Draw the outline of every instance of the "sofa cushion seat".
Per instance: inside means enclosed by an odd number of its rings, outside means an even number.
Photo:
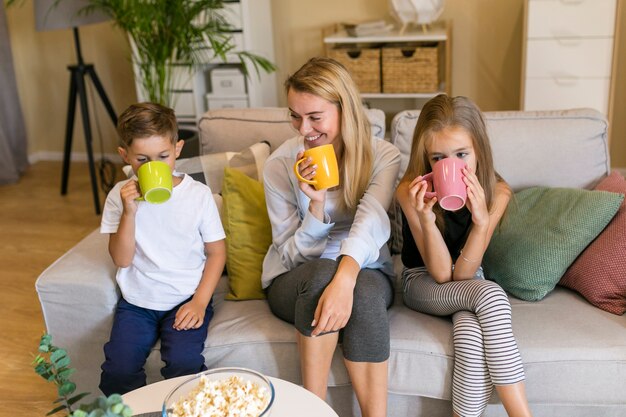
[[[602,404],[623,405],[626,401],[626,332],[624,319],[599,309],[588,303],[583,297],[568,289],[558,287],[540,302],[529,302],[510,297],[513,311],[513,325],[525,368],[527,380],[526,387],[528,396],[535,402],[543,403],[582,404],[593,405]]]
[[[626,335],[623,318],[598,309],[573,291],[558,287],[540,302],[527,302],[510,296],[513,313],[513,327],[526,371],[528,396],[539,402],[586,405],[601,404],[623,404],[626,393]],[[236,301],[222,300],[228,290],[226,277],[222,278],[215,296],[215,315],[209,326],[209,336],[204,353],[209,367],[234,366],[249,366],[267,374],[300,382],[299,363],[293,326],[275,317],[264,300]],[[391,327],[391,354],[389,364],[389,393],[450,400],[453,363],[452,324],[450,318],[438,317],[413,311],[403,306],[401,294],[397,293],[394,304],[389,311]],[[335,355],[329,386],[340,386],[349,384],[339,347]],[[498,402],[494,393],[491,402]]]
[[[527,302],[510,296],[513,314],[514,333],[523,359],[527,380],[526,387],[529,397],[538,402],[573,404],[623,404],[626,399],[626,335],[623,318],[603,311],[591,305],[575,292],[562,288],[557,288],[540,302]],[[452,325],[450,319],[431,316],[410,310],[403,306],[398,293],[396,301],[390,312],[391,330],[391,347],[389,392],[406,395],[422,396],[441,399],[451,399],[451,379],[453,367]]]

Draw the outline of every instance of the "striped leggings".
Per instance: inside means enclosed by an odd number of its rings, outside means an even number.
[[[478,269],[475,279],[437,284],[424,266],[405,270],[403,274],[404,292],[404,303],[411,309],[425,313],[440,316],[452,315],[453,324],[454,364],[452,387],[453,411],[461,417],[480,416],[486,407],[494,385],[514,384],[525,380],[522,362],[512,330],[511,319],[511,307],[505,292],[497,283],[484,279],[482,268]]]

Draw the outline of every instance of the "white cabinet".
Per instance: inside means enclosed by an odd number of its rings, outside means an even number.
[[[248,65],[249,74],[244,81],[244,88],[225,88],[229,81],[223,81],[213,89],[212,80],[224,80],[223,74],[241,68],[241,64],[235,54],[228,54],[226,64],[217,58],[209,61],[190,72],[183,66],[178,66],[174,75],[173,107],[180,122],[195,125],[204,112],[208,111],[210,103],[216,107],[276,107],[278,103],[276,77],[275,73],[268,74],[262,71],[258,75],[252,64]],[[242,0],[236,1],[224,0],[224,17],[232,25],[233,51],[247,51],[261,56],[275,63],[272,29],[270,0]],[[138,83],[137,92],[140,101],[145,100]],[[229,80],[236,84],[240,81],[235,77]],[[213,69],[216,73],[212,74]]]
[[[581,107],[595,108],[605,114],[610,120],[611,112],[616,54],[615,41],[618,0],[525,0],[525,14],[521,106],[523,110],[548,110]]]

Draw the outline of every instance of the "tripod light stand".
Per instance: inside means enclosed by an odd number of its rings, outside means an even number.
[[[83,25],[105,21],[110,19],[107,15],[98,13],[82,14],[77,13],[89,2],[85,0],[64,0],[54,4],[55,0],[35,0],[35,7],[36,27],[38,31],[68,28],[72,28],[77,59],[77,64],[67,66],[70,73],[70,82],[64,151],[62,170],[61,195],[67,194],[74,124],[77,96],[79,100],[93,195],[96,214],[101,212],[98,186],[93,152],[91,127],[85,77],[90,79],[115,127],[117,123],[117,118],[114,110],[98,77],[93,64],[85,64],[82,55],[78,27]]]

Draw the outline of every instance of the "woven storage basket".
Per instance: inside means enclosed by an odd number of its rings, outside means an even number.
[[[382,54],[383,93],[430,93],[438,91],[439,81],[438,54],[438,50],[437,46],[401,46],[396,47],[383,47]]]
[[[329,57],[334,59],[344,65],[350,73],[361,93],[381,93],[380,58],[380,48],[354,48],[338,47],[330,50]]]

